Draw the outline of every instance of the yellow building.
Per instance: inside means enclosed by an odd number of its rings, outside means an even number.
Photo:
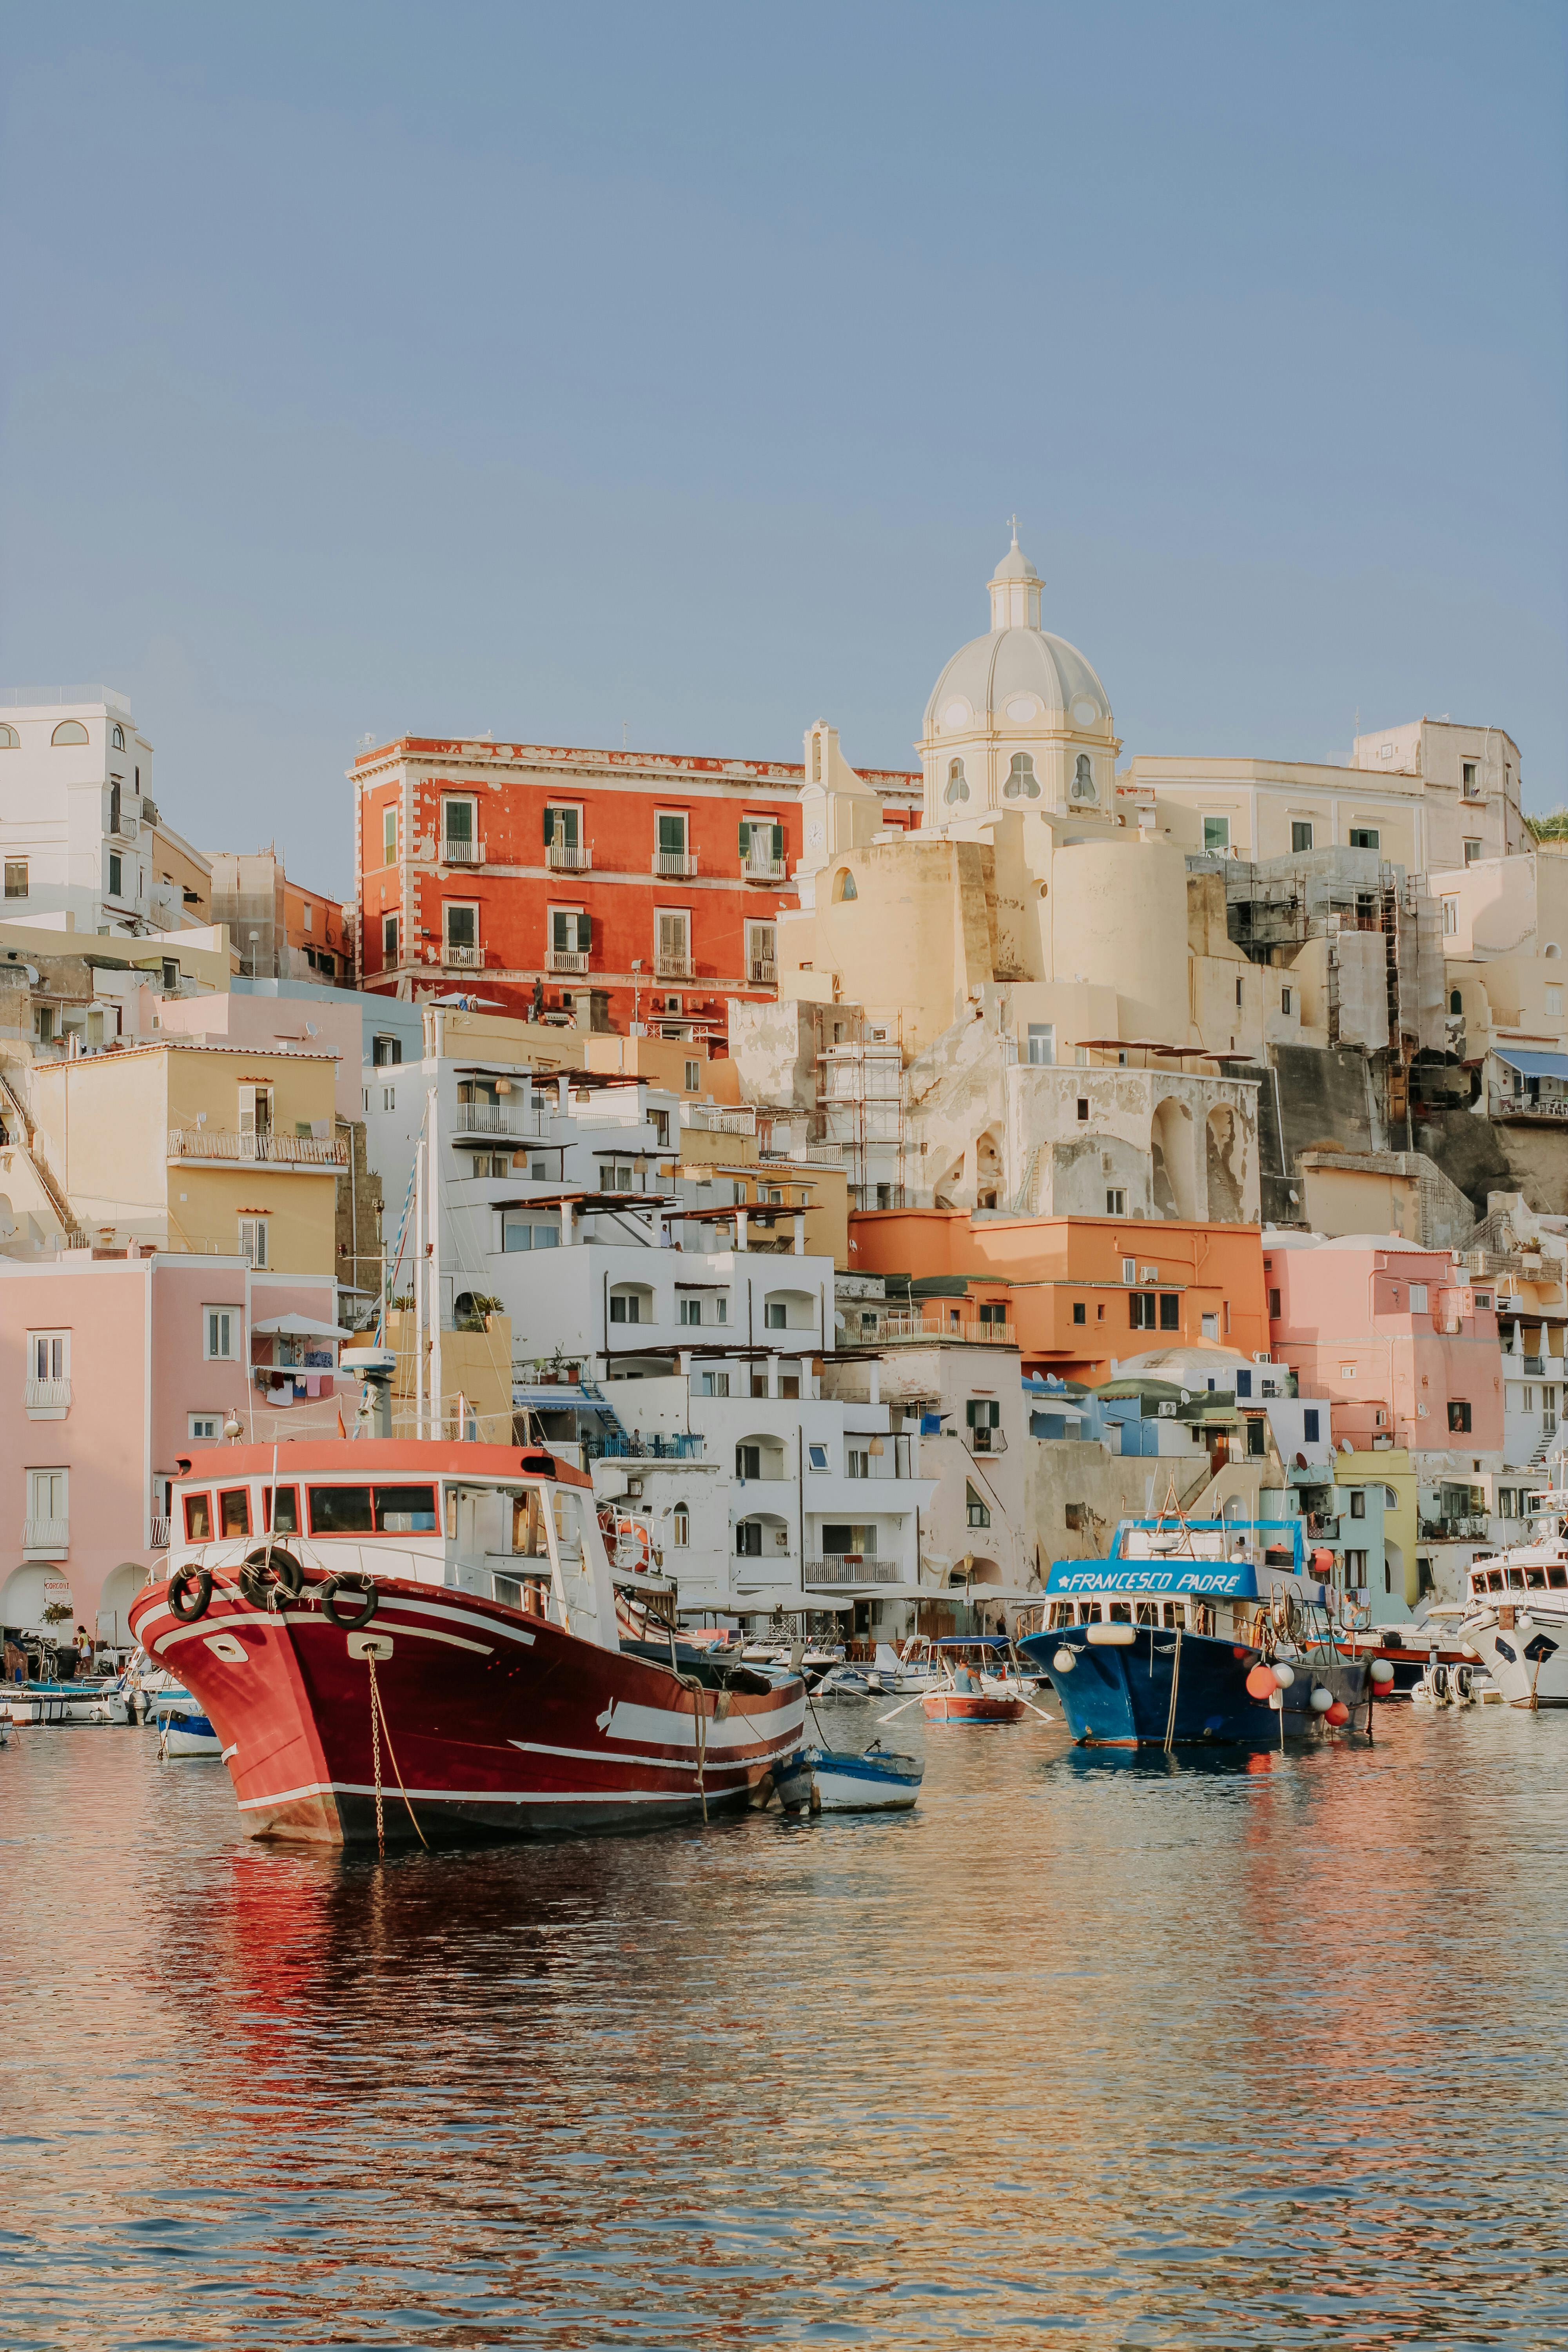
[[[333,1127],[335,1057],[325,1054],[163,1042],[34,1066],[36,1148],[89,1236],[121,1243],[145,1239],[174,1249],[238,1254],[259,1269],[330,1277],[335,1273],[335,1191],[349,1149]]]

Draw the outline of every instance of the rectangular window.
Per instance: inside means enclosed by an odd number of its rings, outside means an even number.
[[[1451,1433],[1470,1433],[1472,1426],[1471,1404],[1467,1401],[1450,1400],[1447,1405],[1447,1426]]]
[[[1429,1310],[1427,1284],[1412,1282],[1409,1286],[1409,1306],[1412,1312],[1426,1314]]]
[[[1153,1330],[1157,1327],[1157,1299],[1154,1293],[1135,1291],[1129,1296],[1130,1328]]]
[[[1303,1437],[1305,1442],[1317,1444],[1320,1437],[1320,1410],[1309,1408],[1303,1411]]]
[[[657,845],[660,856],[684,856],[687,846],[687,815],[683,813],[661,813],[657,817]]]
[[[699,1377],[699,1395],[709,1398],[726,1398],[731,1394],[729,1372],[725,1371],[702,1371]]]
[[[109,880],[108,890],[110,897],[119,898],[122,891],[122,859],[118,854],[110,853],[108,859]]]
[[[69,1378],[69,1332],[41,1333],[33,1331],[27,1338],[28,1377],[35,1381],[58,1381]]]
[[[1289,1016],[1292,1007],[1292,992],[1290,987],[1287,986],[1281,989],[1280,1007],[1282,1014]]]
[[[870,1477],[868,1448],[851,1444],[847,1446],[846,1458],[847,1475],[852,1479],[867,1479]]]
[[[610,1300],[610,1319],[613,1324],[637,1324],[641,1319],[641,1300],[638,1294],[612,1294]]]
[[[1086,1302],[1079,1301],[1072,1304],[1072,1321],[1075,1326],[1083,1326],[1087,1320],[1087,1308]]]
[[[697,1092],[700,1089],[701,1076],[700,1061],[689,1059],[684,1064],[684,1090],[689,1093]]]
[[[739,1522],[736,1528],[736,1552],[738,1557],[759,1558],[762,1552],[762,1528],[759,1521]]]
[[[991,1514],[987,1503],[973,1486],[966,1484],[966,1524],[973,1528],[985,1528],[991,1525]]]
[[[1313,824],[1308,821],[1293,821],[1291,825],[1292,845],[1292,855],[1310,851],[1313,845]]]
[[[771,1329],[783,1329],[787,1328],[787,1312],[784,1303],[777,1301],[769,1301],[764,1306],[764,1328]]]
[[[1268,1295],[1268,1312],[1271,1319],[1279,1319],[1281,1312],[1281,1295],[1279,1288],[1269,1288]]]
[[[1027,1027],[1026,1058],[1030,1065],[1046,1066],[1054,1066],[1056,1057],[1054,1024],[1029,1024]]]
[[[244,1538],[250,1534],[248,1490],[242,1487],[219,1492],[219,1522],[221,1535],[225,1538]]]
[[[246,1083],[238,1086],[237,1092],[237,1110],[238,1131],[242,1137],[267,1136],[272,1132],[273,1091],[270,1086]]]
[[[1238,1368],[1236,1372],[1234,1392],[1237,1398],[1250,1398],[1252,1391],[1252,1374],[1249,1368]]]
[[[467,798],[447,797],[442,800],[443,845],[453,849],[461,856],[471,855],[475,841],[474,803]]]
[[[1479,792],[1479,770],[1478,761],[1466,761],[1461,762],[1462,789],[1465,798],[1477,797]]]
[[[1351,827],[1349,835],[1350,846],[1376,851],[1380,846],[1380,834],[1377,829],[1363,827]]]
[[[246,1265],[256,1269],[265,1269],[268,1264],[268,1219],[260,1216],[240,1217],[238,1222],[239,1253]]]
[[[1123,1188],[1108,1188],[1106,1194],[1106,1213],[1110,1216],[1123,1216],[1126,1213],[1126,1193]]]
[[[1162,1294],[1160,1297],[1160,1327],[1162,1330],[1177,1331],[1181,1328],[1181,1305],[1179,1294]]]
[[[374,1490],[374,1510],[375,1528],[377,1533],[436,1533],[438,1526],[434,1486],[429,1485],[377,1486]]]
[[[1076,1116],[1079,1122],[1087,1123],[1089,1117],[1089,1102],[1088,1098],[1077,1097]]]
[[[815,1474],[826,1474],[829,1469],[828,1452],[826,1443],[808,1443],[807,1449],[808,1468]]]
[[[700,1300],[696,1298],[681,1298],[679,1303],[679,1319],[681,1326],[691,1327],[700,1326],[702,1320]]]
[[[1463,844],[1464,864],[1468,866],[1480,861],[1483,851],[1483,843],[1479,839],[1466,839]]]
[[[1246,1451],[1248,1457],[1259,1457],[1265,1454],[1265,1424],[1262,1415],[1256,1414],[1247,1417],[1247,1444]]]
[[[445,942],[447,950],[472,951],[477,947],[478,909],[475,904],[446,902],[443,908]]]
[[[211,1499],[207,1494],[186,1494],[184,1500],[185,1538],[188,1544],[205,1543],[212,1539],[213,1527]]]
[[[1218,1339],[1220,1336],[1219,1324],[1219,1316],[1217,1312],[1204,1312],[1201,1316],[1201,1337],[1205,1339]]]
[[[298,1493],[296,1487],[290,1485],[278,1486],[275,1497],[270,1485],[263,1489],[262,1512],[264,1527],[273,1533],[296,1535],[300,1531],[298,1512]]]
[[[877,1531],[876,1526],[824,1524],[822,1534],[824,1557],[831,1558],[854,1557],[873,1558],[877,1556]]]
[[[657,929],[657,966],[660,973],[685,976],[689,971],[689,915],[684,911],[663,911],[658,914]]]
[[[382,1108],[384,1113],[395,1110],[396,1101],[396,1090],[395,1087],[385,1086],[381,1089],[382,1098]]]
[[[1238,976],[1235,982],[1235,997],[1236,1004],[1238,1009],[1242,1008],[1244,1003],[1244,984],[1242,977]]]
[[[374,1533],[374,1521],[371,1486],[362,1486],[310,1488],[309,1496],[311,1534]]]
[[[27,898],[28,893],[28,863],[25,860],[6,860],[4,866],[5,897],[8,899]]]
[[[397,861],[397,811],[395,803],[388,803],[383,808],[382,860],[384,866],[394,866]]]
[[[221,1416],[215,1412],[190,1413],[187,1423],[187,1432],[189,1439],[215,1441],[219,1437],[221,1429]]]
[[[237,1353],[236,1343],[241,1318],[237,1310],[221,1307],[209,1307],[204,1309],[205,1340],[205,1355],[208,1360],[232,1360]]]
[[[1456,936],[1458,928],[1458,899],[1451,896],[1443,896],[1439,901],[1441,912],[1443,936]]]
[[[1203,845],[1205,853],[1226,853],[1230,845],[1230,820],[1228,816],[1205,816],[1203,820]]]
[[[1563,992],[1561,984],[1546,983],[1544,990],[1545,1010],[1547,1017],[1553,1019],[1561,1019],[1563,1007]]]
[[[396,914],[388,914],[382,919],[382,942],[384,965],[396,965],[399,954],[399,919]]]

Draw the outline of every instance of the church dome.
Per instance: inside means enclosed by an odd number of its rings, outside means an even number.
[[[946,664],[927,703],[924,732],[927,740],[1010,727],[1083,734],[1110,734],[1113,721],[1109,698],[1095,670],[1077,647],[1041,628],[1039,619],[1041,583],[1035,568],[1019,548],[1015,529],[1011,546],[989,584],[993,625],[989,633],[964,645]]]

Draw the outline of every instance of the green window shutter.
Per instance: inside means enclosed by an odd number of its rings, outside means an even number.
[[[748,822],[742,821],[739,826],[739,855],[743,861],[750,856],[752,828]]]
[[[564,950],[567,946],[567,931],[568,917],[560,912],[555,912],[552,917],[552,946],[559,950]]]
[[[552,843],[554,835],[554,810],[547,805],[543,812],[543,843],[547,847]]]
[[[772,829],[772,856],[776,861],[783,861],[784,851],[784,830],[782,825],[775,824]]]
[[[577,945],[579,952],[587,953],[591,947],[591,918],[585,914],[576,917]]]

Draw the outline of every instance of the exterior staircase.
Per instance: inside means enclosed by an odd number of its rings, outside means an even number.
[[[26,1103],[4,1071],[0,1071],[0,1113],[8,1140],[24,1154],[69,1244],[87,1247],[89,1236],[73,1213],[65,1195],[37,1149],[36,1124]]]
[[[597,1381],[591,1378],[584,1368],[580,1373],[579,1385],[584,1397],[592,1403],[603,1435],[616,1437],[630,1453],[630,1435]]]

